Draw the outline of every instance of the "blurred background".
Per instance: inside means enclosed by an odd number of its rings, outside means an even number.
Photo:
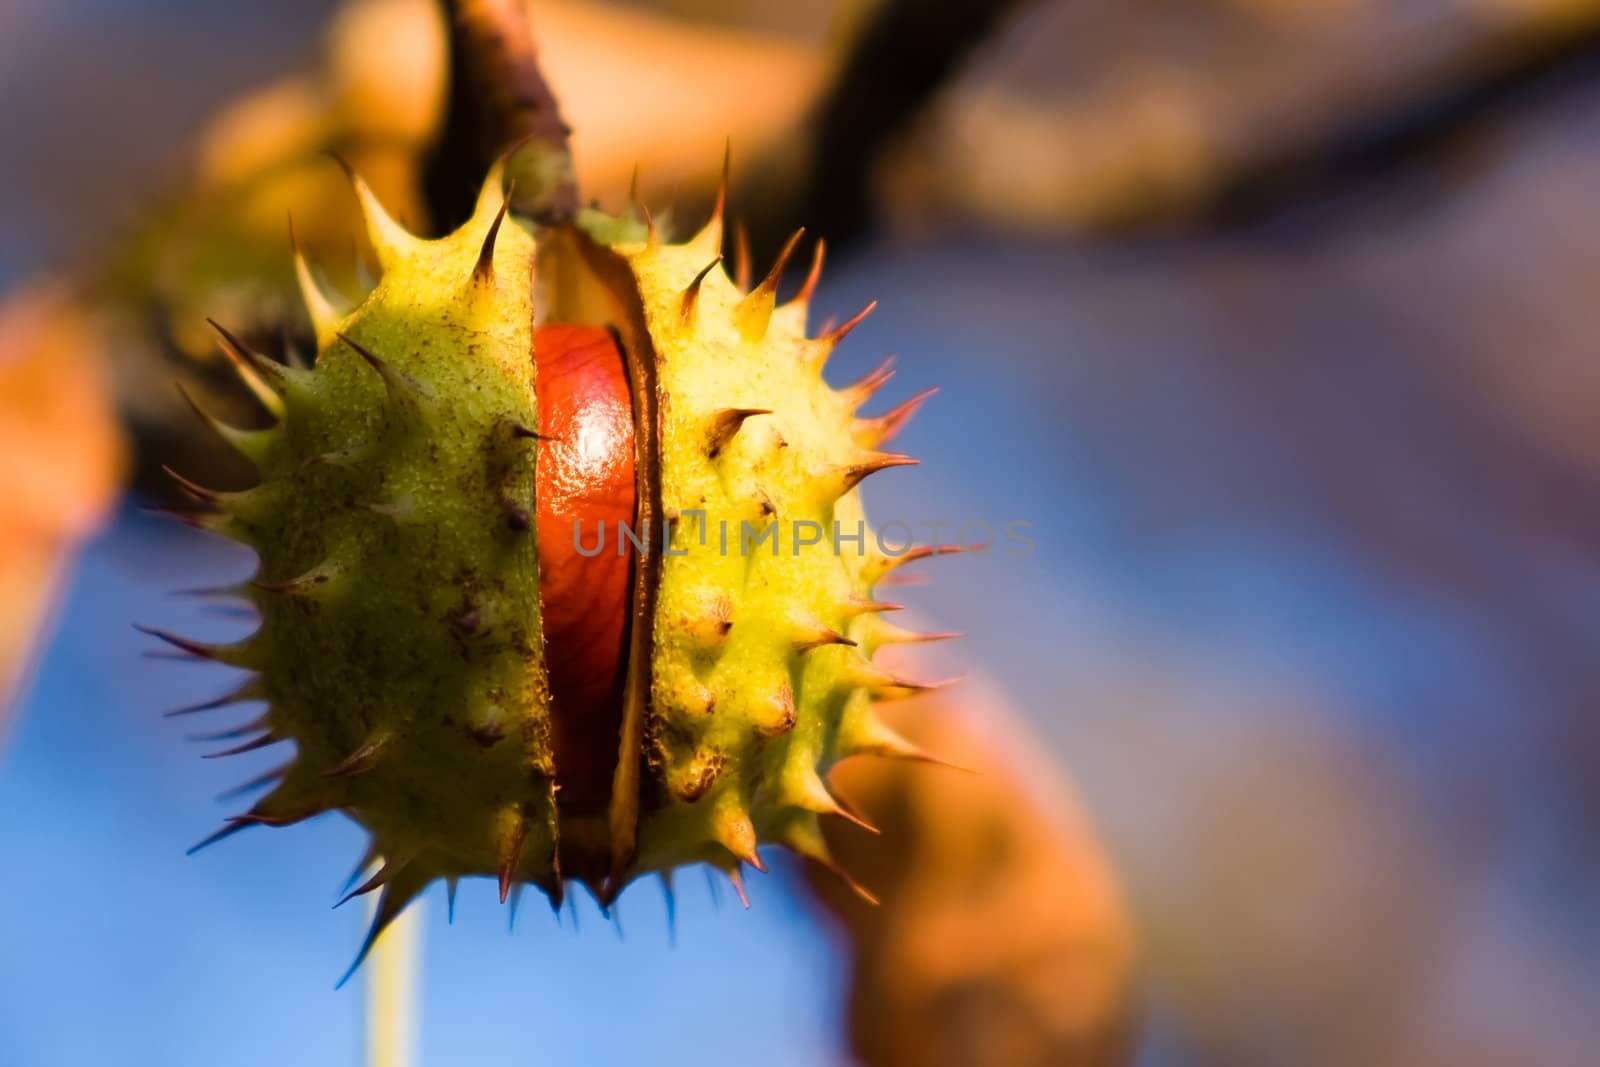
[[[621,900],[621,939],[588,902],[558,924],[530,905],[512,937],[488,887],[465,887],[453,928],[429,894],[420,1061],[775,1064],[1579,1065],[1600,1048],[1600,655],[1600,359],[1591,292],[1600,282],[1600,4],[1578,0],[933,0],[528,2],[542,60],[567,114],[584,194],[616,207],[638,162],[644,198],[693,226],[710,199],[725,138],[734,144],[733,214],[746,223],[759,271],[795,224],[829,239],[819,318],[881,302],[836,360],[835,382],[899,353],[898,394],[943,389],[899,440],[924,466],[872,482],[870,515],[1033,523],[1034,553],[944,559],[896,599],[968,638],[933,662],[976,677],[907,720],[987,769],[980,786],[921,769],[850,783],[886,825],[879,853],[840,836],[885,907],[869,916],[790,868],[753,883],[749,912],[680,877],[675,929],[648,885]],[[331,991],[364,921],[322,908],[358,850],[354,827],[331,819],[182,856],[226,812],[209,799],[260,769],[203,763],[161,711],[224,691],[225,671],[148,659],[131,620],[204,635],[248,626],[169,592],[248,574],[242,554],[138,510],[159,497],[157,466],[238,479],[169,384],[182,377],[218,411],[249,414],[200,332],[207,313],[271,339],[305,332],[288,295],[287,209],[331,281],[352,286],[360,250],[347,191],[322,149],[348,154],[414,225],[427,226],[448,82],[443,16],[425,0],[288,0],[274,4],[0,0],[0,942],[0,1065],[354,1063],[360,1054],[360,997]]]

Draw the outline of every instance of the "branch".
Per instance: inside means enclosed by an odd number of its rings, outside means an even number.
[[[942,89],[958,76],[973,53],[1015,17],[1031,0],[884,0],[871,14],[850,49],[832,85],[813,117],[809,162],[793,203],[749,219],[758,262],[770,257],[799,220],[836,250],[871,228],[875,213],[871,197],[871,178],[880,155],[920,117]],[[754,203],[769,203],[773,190],[767,189]]]
[[[1215,195],[1202,207],[1201,221],[1246,224],[1277,211],[1360,187],[1431,157],[1494,121],[1547,104],[1551,96],[1589,88],[1600,73],[1600,17],[1590,13],[1543,32],[1533,25],[1518,24],[1469,40],[1434,79],[1378,106],[1346,117],[1328,127],[1313,127],[1308,137],[1272,147],[1259,158],[1248,159],[1224,177]]]

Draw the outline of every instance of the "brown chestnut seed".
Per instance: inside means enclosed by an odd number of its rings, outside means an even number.
[[[577,551],[580,534],[590,550],[601,533],[633,520],[635,508],[634,436],[631,400],[620,354],[606,330],[594,326],[548,325],[534,331],[534,356],[541,439],[536,467],[538,551],[547,666],[551,696],[556,775],[563,810],[573,813],[603,812],[609,798],[621,724],[621,670],[629,609],[631,548],[626,539],[590,556]]]

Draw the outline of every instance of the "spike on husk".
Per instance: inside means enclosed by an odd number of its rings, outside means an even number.
[[[333,299],[329,297],[316,280],[297,238],[291,216],[289,223],[289,233],[296,276],[302,300],[311,322],[315,339],[319,348],[325,347],[330,344],[347,310],[339,308]]]
[[[367,236],[382,271],[386,273],[395,266],[417,256],[425,246],[425,242],[411,234],[402,224],[392,218],[363,178],[342,157],[334,157],[344,170],[355,194],[366,226]]]

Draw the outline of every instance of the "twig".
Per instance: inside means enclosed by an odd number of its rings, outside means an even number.
[[[470,216],[480,183],[489,166],[512,146],[520,145],[508,164],[507,176],[516,182],[512,210],[547,224],[570,219],[578,207],[578,196],[568,139],[570,131],[540,67],[524,5],[518,0],[444,0],[449,26],[450,91],[445,123],[424,167],[424,191],[436,229],[449,230]]]

